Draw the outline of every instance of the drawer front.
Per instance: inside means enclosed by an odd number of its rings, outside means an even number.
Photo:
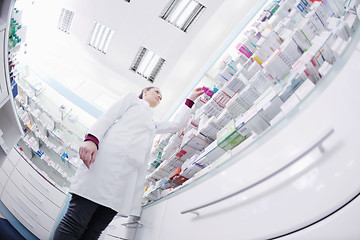
[[[4,187],[0,182],[0,197],[2,194],[2,192],[4,188]]]
[[[9,153],[7,156],[7,157],[14,166],[16,165],[16,164],[19,160],[20,159],[22,158],[20,154],[13,148]]]
[[[0,184],[3,186],[5,186],[6,182],[7,182],[8,178],[7,174],[5,173],[3,169],[0,168]]]
[[[14,167],[10,161],[6,158],[1,167],[8,177],[9,175],[10,177],[11,172],[13,171]]]
[[[66,195],[58,190],[41,176],[24,160],[23,161],[19,161],[16,167],[17,169],[31,184],[35,188],[56,205],[61,208],[66,198]]]
[[[15,217],[18,221],[19,221],[30,231],[41,240],[50,239],[50,232],[45,229],[31,218],[10,196],[7,191],[4,191],[2,196],[1,199],[4,204],[8,209]]]
[[[5,187],[5,191],[3,192],[7,192],[20,208],[29,216],[36,222],[48,231],[51,232],[55,224],[55,220],[51,218],[47,215],[40,209],[36,206],[14,185],[12,181],[8,181],[7,185]]]
[[[35,205],[53,219],[56,220],[60,212],[60,208],[51,201],[44,196],[34,187],[16,170],[15,170],[11,176],[11,180],[20,191]]]

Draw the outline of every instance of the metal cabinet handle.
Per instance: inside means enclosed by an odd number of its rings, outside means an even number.
[[[38,181],[29,173],[28,174],[29,178],[43,189],[45,192],[50,192],[48,191],[50,190],[45,187]]]
[[[33,218],[37,218],[39,216],[31,209],[17,196],[16,197],[17,201],[18,199],[18,205],[23,209],[21,210],[25,211],[29,216],[31,212],[31,215],[33,215]]]
[[[313,150],[313,149],[318,148],[322,153],[325,151],[322,145],[322,144],[328,137],[334,133],[334,129],[330,128],[321,135],[321,136],[314,140],[314,142],[306,149],[291,161],[276,171],[266,176],[252,184],[225,196],[213,201],[187,210],[181,211],[181,214],[192,213],[196,215],[201,215],[196,211],[215,204],[223,201],[236,195],[244,192],[262,183],[278,174],[286,169],[305,156]]]
[[[120,225],[124,226],[128,228],[135,228],[142,227],[143,225],[142,223],[138,222],[128,222],[130,223],[125,223]]]
[[[22,184],[21,185],[22,187],[27,196],[31,196],[32,199],[36,199],[37,202],[41,205],[43,205],[43,201],[42,201],[38,198],[31,192]]]
[[[27,224],[32,228],[30,229],[34,229],[34,227],[27,221],[22,217],[21,216],[16,210],[16,209],[12,207],[12,210],[16,213],[17,217],[17,218],[21,219]]]

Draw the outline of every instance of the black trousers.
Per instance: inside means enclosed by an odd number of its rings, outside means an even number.
[[[117,212],[107,207],[98,204],[80,196],[73,194],[69,206],[65,215],[59,224],[54,234],[54,240],[92,240],[98,239],[102,232],[112,220],[116,216]]]

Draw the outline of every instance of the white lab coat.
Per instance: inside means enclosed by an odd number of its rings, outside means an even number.
[[[141,210],[141,200],[144,189],[144,185],[147,166],[149,160],[151,147],[156,133],[160,133],[176,132],[186,125],[188,119],[191,113],[191,109],[184,104],[173,122],[165,122],[155,123],[152,119],[153,114],[148,102],[140,99],[133,93],[124,96],[120,99],[104,113],[90,129],[88,133],[92,134],[98,138],[100,142],[95,161],[88,170],[84,163],[79,168],[71,185],[70,192],[79,195],[97,203],[117,211],[119,215],[127,216],[130,215],[140,216]]]

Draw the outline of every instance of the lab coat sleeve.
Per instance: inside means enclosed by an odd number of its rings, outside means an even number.
[[[185,127],[189,118],[191,114],[191,108],[185,105],[184,105],[182,106],[181,106],[179,111],[172,121],[164,121],[155,123],[156,125],[156,134],[170,133],[174,133]]]
[[[88,132],[88,134],[90,134],[96,137],[99,141],[100,143],[108,129],[114,124],[116,120],[120,119],[125,112],[133,105],[137,102],[137,97],[134,93],[130,93],[123,96],[118,100],[107,110],[103,113],[100,117],[91,127]]]

